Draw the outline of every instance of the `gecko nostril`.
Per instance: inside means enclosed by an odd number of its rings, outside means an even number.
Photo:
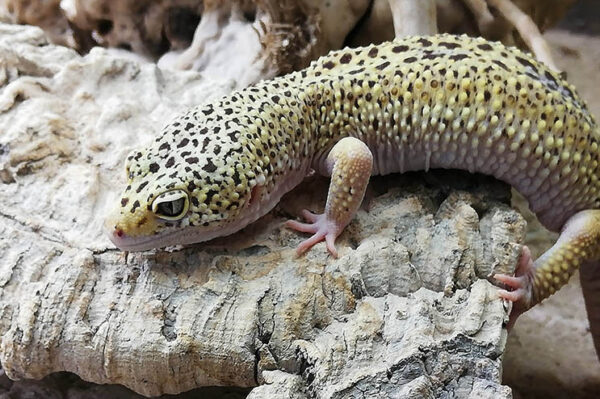
[[[115,225],[115,229],[114,233],[117,237],[122,238],[124,235],[124,233],[122,229],[118,228]]]

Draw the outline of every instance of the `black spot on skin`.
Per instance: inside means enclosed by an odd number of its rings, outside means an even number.
[[[439,42],[439,46],[445,47],[449,49],[453,49],[460,48],[461,46],[461,45],[456,43],[450,42]]]
[[[192,123],[190,123],[188,122],[185,127],[185,130],[188,131],[194,128],[195,125]]]
[[[237,169],[233,172],[235,173],[231,176],[233,180],[236,185],[240,184],[241,182],[240,176],[238,171]]]
[[[378,49],[376,47],[372,47],[367,54],[368,56],[373,58],[377,56],[378,52]]]
[[[189,139],[187,138],[183,138],[179,144],[178,143],[177,148],[181,148],[185,146],[189,143]]]
[[[436,53],[433,53],[429,54],[423,55],[422,59],[435,59],[440,57],[443,55]]]
[[[352,74],[359,74],[363,72],[364,72],[365,69],[363,68],[358,68],[360,69],[350,71],[347,73]]]
[[[204,170],[209,173],[213,173],[214,172],[217,170],[217,166],[215,165],[214,164],[211,159],[208,159],[206,163],[202,168]]]
[[[203,135],[207,133],[208,132],[208,128],[206,127],[203,128],[198,131],[198,134]]]
[[[379,122],[376,118],[373,122],[373,127],[375,131],[378,129],[379,125]]]
[[[160,169],[160,166],[156,163],[151,163],[149,166],[149,168],[150,172],[155,173]]]
[[[412,123],[412,115],[408,115],[406,119],[406,123],[407,125],[411,125]]]
[[[228,115],[232,114],[233,113],[233,109],[229,108],[225,108],[227,109],[224,109],[225,114]]]
[[[324,68],[329,69],[333,69],[335,67],[335,63],[331,61],[329,61],[323,64],[323,66]]]
[[[400,45],[392,48],[392,52],[397,53],[404,52],[410,49],[409,48],[407,45]]]
[[[136,212],[135,211],[140,205],[140,204],[139,200],[136,200],[133,204],[133,205],[130,211],[132,214]]]
[[[484,97],[485,101],[489,101],[491,97],[491,93],[487,90],[485,91],[484,92]]]
[[[462,60],[469,57],[468,55],[464,54],[457,54],[450,56],[449,59],[456,61]]]
[[[432,42],[424,38],[421,38],[417,41],[424,47],[428,47],[432,45]]]
[[[367,101],[371,101],[372,100],[372,96],[371,93],[367,93],[365,97],[365,98]]]
[[[377,66],[376,65],[376,69],[381,70],[385,69],[386,67],[390,65],[390,62],[388,61],[385,62]]]
[[[544,76],[549,80],[555,84],[557,84],[557,82],[553,75],[548,71],[545,71]]]
[[[493,48],[490,44],[486,43],[476,46],[480,49],[484,51],[491,51]]]
[[[193,192],[197,187],[195,183],[193,182],[189,182],[187,187],[189,192]]]
[[[498,60],[493,60],[492,62],[504,69],[504,70],[509,71],[510,71],[508,67],[502,62]]]
[[[168,150],[167,151],[171,149],[170,145],[168,143],[165,143],[161,144],[161,145],[158,150],[160,151],[164,150]]]
[[[340,63],[344,64],[348,64],[351,60],[352,59],[352,55],[349,53],[345,53],[340,59]]]
[[[416,57],[409,57],[403,60],[405,61],[402,62],[408,63],[412,63],[418,60],[417,59]]]
[[[191,151],[185,151],[181,153],[181,157],[185,157],[191,154]]]
[[[214,111],[211,107],[210,109],[206,109],[202,110],[202,113],[207,116],[213,113]]]
[[[125,197],[121,199],[121,206],[124,207],[126,206],[129,201],[129,198]]]
[[[516,60],[524,66],[533,68],[534,70],[535,68],[534,64],[533,64],[529,61],[528,60],[518,56],[517,55]]]
[[[222,127],[216,126],[213,130],[214,133],[216,134],[220,132],[221,128]]]
[[[563,88],[568,94],[571,99],[574,99],[574,94],[568,87],[564,86]]]
[[[280,97],[276,95],[275,95],[271,97],[271,100],[276,103],[278,103],[280,99]]]
[[[186,158],[185,161],[190,164],[194,164],[199,162],[199,159],[196,157],[188,157],[190,158]]]
[[[204,141],[203,139],[202,151],[205,151],[207,147],[210,142],[211,141],[209,137],[205,137]]]
[[[175,161],[174,157],[170,157],[165,165],[167,168],[171,168],[174,165]]]
[[[217,145],[215,145],[214,150],[213,150],[215,155],[218,155],[221,151],[221,146]]]
[[[211,190],[213,189],[209,190],[208,191],[206,194],[207,195],[206,202],[209,203],[211,202],[214,195],[219,193],[215,190]]]
[[[135,156],[134,158],[136,161],[140,159],[142,157],[142,153],[140,152],[138,152]]]
[[[140,193],[144,187],[148,184],[148,181],[145,181],[141,183],[136,190],[136,193]]]

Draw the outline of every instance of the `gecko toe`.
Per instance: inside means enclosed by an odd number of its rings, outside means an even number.
[[[303,254],[311,248],[316,244],[324,240],[325,238],[325,233],[321,232],[316,232],[315,234],[308,239],[299,244],[296,250],[297,255],[299,256]]]
[[[522,288],[525,282],[523,278],[521,277],[515,277],[504,274],[494,274],[493,278],[501,282],[514,289],[517,289]]]
[[[318,227],[314,224],[310,223],[303,223],[293,220],[288,220],[285,224],[285,226],[294,230],[306,233],[315,233],[318,231]]]

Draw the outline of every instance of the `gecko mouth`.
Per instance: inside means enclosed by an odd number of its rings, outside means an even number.
[[[112,243],[118,248],[124,251],[136,252],[165,247],[179,245],[188,245],[207,241],[217,237],[230,234],[240,229],[243,225],[239,227],[231,226],[227,229],[222,226],[206,227],[190,227],[186,229],[182,229],[155,234],[151,236],[129,236],[120,228],[113,226],[109,227],[105,225],[105,231]]]
[[[121,230],[115,227],[112,231],[106,231],[107,234],[112,243],[118,248],[124,251],[133,251],[131,252],[143,251],[179,244],[184,244],[185,236],[181,237],[181,231],[176,231],[152,236],[138,237],[129,236]],[[197,242],[197,240],[191,242]]]

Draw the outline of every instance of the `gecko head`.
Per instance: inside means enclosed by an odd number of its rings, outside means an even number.
[[[140,251],[174,245],[200,242],[231,233],[244,227],[252,210],[250,206],[260,184],[243,149],[231,145],[228,152],[218,140],[213,140],[203,152],[191,151],[185,146],[163,154],[164,145],[160,143],[143,152],[135,151],[129,155],[126,168],[128,184],[114,209],[105,220],[105,229],[110,239],[118,248],[128,251]],[[220,144],[221,157],[215,154],[215,147]]]

